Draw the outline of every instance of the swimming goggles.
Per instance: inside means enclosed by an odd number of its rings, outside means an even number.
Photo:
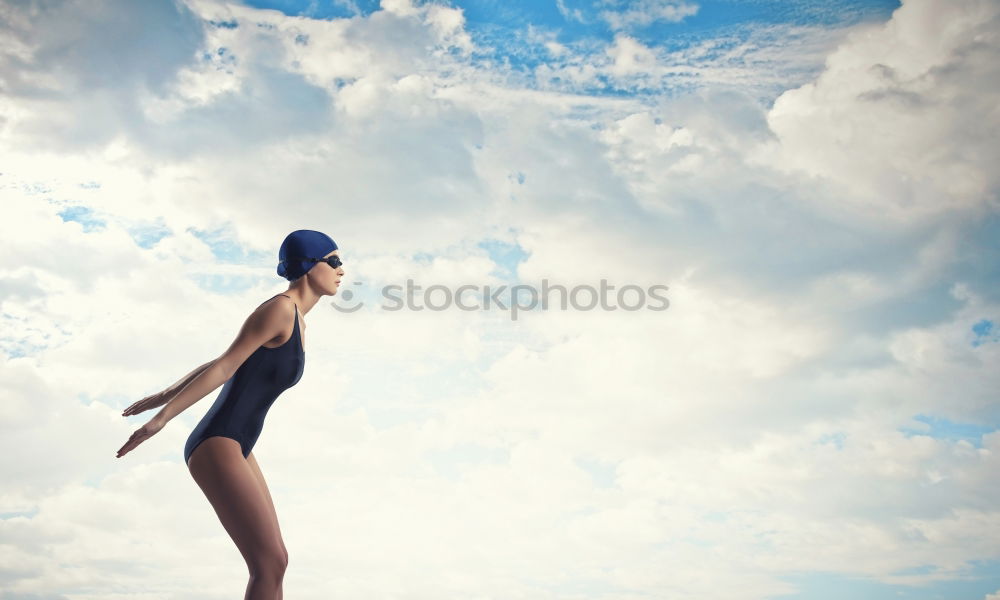
[[[343,264],[339,257],[335,255],[324,258],[301,258],[285,259],[288,261],[294,261],[325,262],[330,266],[335,269],[339,267]]]

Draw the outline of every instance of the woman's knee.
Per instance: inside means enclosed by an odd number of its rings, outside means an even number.
[[[287,568],[288,562],[287,553],[280,548],[275,548],[255,553],[251,558],[249,566],[252,575],[279,578],[283,576]]]

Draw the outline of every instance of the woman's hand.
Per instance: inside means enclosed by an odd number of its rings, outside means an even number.
[[[132,404],[123,411],[122,416],[132,416],[138,414],[147,410],[160,407],[166,404],[175,394],[175,392],[165,390],[150,395]]]
[[[116,457],[120,458],[144,441],[162,429],[165,424],[158,416],[154,416],[150,421],[135,431],[126,443],[119,450]]]

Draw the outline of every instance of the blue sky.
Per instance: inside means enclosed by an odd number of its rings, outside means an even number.
[[[679,52],[705,42],[718,42],[713,51],[716,56],[749,39],[752,33],[768,26],[844,27],[864,23],[883,23],[899,5],[898,1],[852,0],[833,3],[804,0],[743,0],[661,3],[690,7],[674,18],[662,17],[614,25],[600,15],[607,12],[617,13],[644,8],[641,2],[581,2],[559,0],[554,2],[511,2],[495,1],[438,3],[461,9],[468,33],[482,50],[473,55],[473,64],[501,63],[531,79],[534,68],[554,60],[542,42],[551,40],[572,48],[582,56],[601,51],[602,46],[612,41],[617,33],[626,33],[648,47],[671,52]],[[276,10],[290,16],[302,16],[317,19],[339,19],[368,16],[379,9],[379,2],[351,1],[255,1],[245,3],[256,8]],[[614,81],[599,80],[585,89],[588,94],[661,97],[670,87],[621,89]],[[816,64],[790,74],[783,85],[803,82],[816,75],[823,65]],[[762,91],[762,95],[777,94],[787,87],[778,86]],[[695,84],[683,83],[684,89],[691,89]]]
[[[998,83],[1000,4],[989,0],[807,1],[719,0],[268,2],[103,0],[100,5],[10,3],[0,24],[0,195],[5,266],[0,271],[4,400],[0,432],[0,552],[15,564],[0,575],[0,588],[25,597],[94,597],[114,578],[123,597],[228,598],[244,588],[242,560],[180,462],[185,439],[218,394],[212,391],[121,461],[110,457],[149,414],[121,418],[121,409],[226,351],[251,308],[288,287],[275,273],[277,246],[295,228],[324,230],[339,243],[347,275],[337,297],[322,297],[304,314],[307,363],[302,381],[276,401],[255,451],[267,475],[292,557],[287,596],[325,599],[331,567],[343,597],[388,597],[406,588],[412,597],[678,597],[818,600],[828,598],[1000,600],[999,510],[1000,338]],[[440,293],[472,285],[477,302],[500,286],[556,284],[586,295],[603,281],[621,290],[668,286],[669,310],[525,310],[383,310],[382,287],[409,282]]]
[[[702,37],[710,37],[730,28],[744,28],[757,24],[788,24],[839,25],[870,21],[883,22],[901,4],[897,1],[881,0],[847,0],[834,3],[803,0],[730,0],[687,3],[695,8],[694,13],[678,21],[660,19],[630,27],[629,31],[644,43],[655,45],[681,44]],[[641,6],[640,2],[582,2],[570,0],[555,2],[507,2],[495,1],[447,2],[441,3],[461,9],[468,23],[467,27],[474,37],[483,32],[505,32],[512,41],[519,32],[530,26],[555,32],[557,41],[568,44],[589,38],[612,40],[614,29],[598,16],[601,11]],[[362,1],[350,2],[285,1],[253,0],[245,4],[258,8],[276,10],[290,16],[302,16],[318,19],[332,19],[368,16],[379,9],[379,2]]]

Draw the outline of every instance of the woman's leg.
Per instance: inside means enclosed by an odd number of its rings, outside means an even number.
[[[287,567],[288,561],[288,553],[286,549],[281,535],[276,512],[266,481],[252,451],[248,455],[246,459],[259,483],[267,500],[273,520],[274,529],[278,532],[280,546],[284,554],[284,560]],[[280,589],[277,600],[282,600],[283,596]]]
[[[196,448],[189,461],[189,471],[208,499],[220,520],[246,561],[250,575],[244,600],[274,600],[279,597],[286,564],[285,556],[270,505],[248,461],[243,457],[239,443],[233,439],[217,436],[205,440]]]

